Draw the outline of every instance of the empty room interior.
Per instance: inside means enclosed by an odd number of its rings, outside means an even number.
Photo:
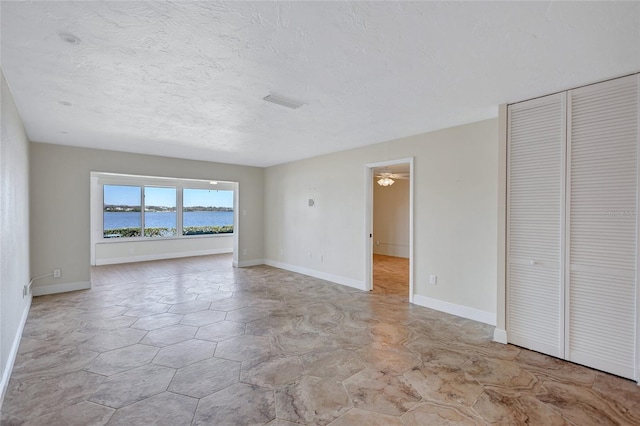
[[[447,424],[640,425],[640,295],[638,283],[638,145],[640,141],[640,2],[386,2],[164,1],[0,1],[1,132],[0,163],[0,425],[442,425]]]

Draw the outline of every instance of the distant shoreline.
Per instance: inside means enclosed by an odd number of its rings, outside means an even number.
[[[103,212],[118,213],[141,212],[141,206],[117,205],[105,205]],[[183,212],[196,212],[200,211],[219,212],[233,212],[233,208],[229,207],[216,207],[194,206],[189,207],[183,207]],[[176,212],[176,207],[158,206],[146,206],[145,212]]]

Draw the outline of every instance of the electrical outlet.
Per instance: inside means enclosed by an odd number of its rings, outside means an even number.
[[[29,288],[26,284],[23,288],[23,298],[27,296],[29,293]]]
[[[56,278],[60,278],[61,276],[61,269],[54,269],[53,272],[53,277]]]
[[[431,285],[437,285],[437,275],[430,275],[430,279],[429,280]]]
[[[312,253],[310,252],[308,252],[308,259],[311,260],[312,258]]]

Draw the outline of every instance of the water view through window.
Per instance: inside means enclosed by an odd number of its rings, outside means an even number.
[[[234,190],[194,189],[182,189],[174,187],[133,186],[123,185],[104,185],[103,232],[104,238],[122,238],[143,236],[151,238],[176,236],[180,233],[185,236],[229,233],[233,233],[234,225],[233,202]],[[178,193],[181,189],[184,202],[178,206]],[[183,220],[178,230],[178,218],[181,211]],[[144,212],[144,224],[142,220]]]

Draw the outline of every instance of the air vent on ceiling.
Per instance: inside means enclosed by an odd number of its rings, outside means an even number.
[[[304,102],[282,96],[280,95],[270,94],[263,98],[265,101],[280,105],[292,109],[296,109],[304,105]]]

